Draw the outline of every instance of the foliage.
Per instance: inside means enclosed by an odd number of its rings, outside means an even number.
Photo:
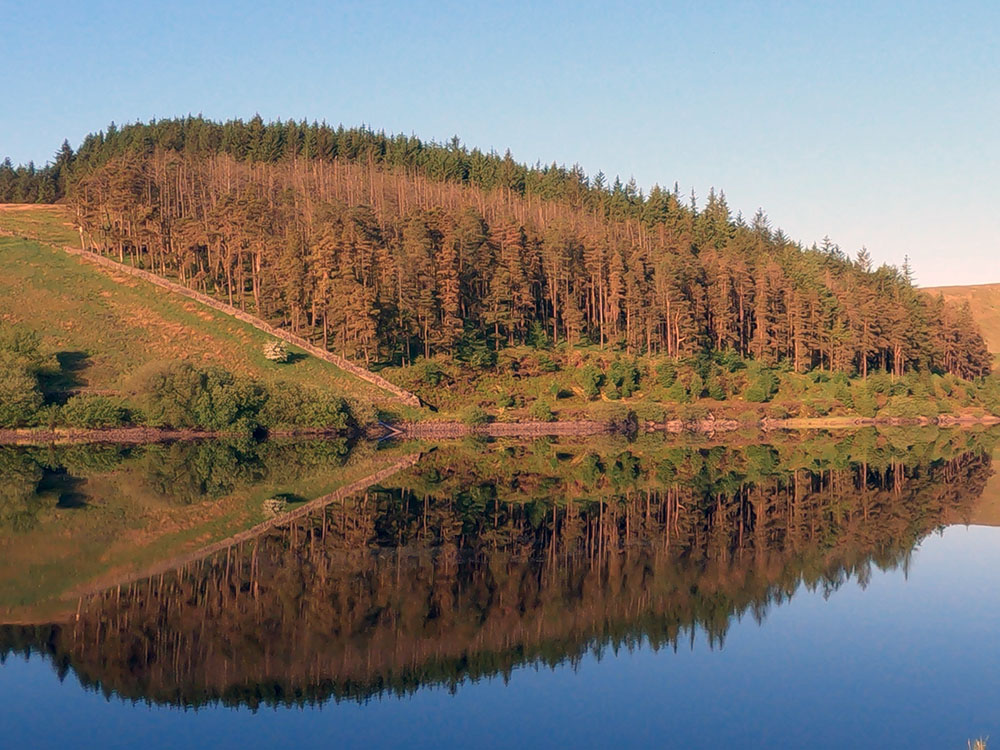
[[[260,410],[259,415],[260,426],[273,429],[302,427],[300,428],[344,429],[353,422],[346,402],[341,398],[320,390],[292,383],[266,389],[266,402]]]
[[[289,353],[287,345],[282,339],[271,339],[264,344],[263,349],[263,356],[270,361],[281,363],[286,363],[289,358]]]
[[[70,398],[59,411],[59,418],[66,426],[84,428],[103,428],[118,427],[134,422],[133,415],[126,405],[119,400],[99,395],[79,395]]]
[[[490,419],[490,415],[484,410],[477,406],[469,406],[462,412],[462,422],[468,426],[482,425],[488,423]]]
[[[588,364],[577,371],[577,381],[583,391],[585,397],[589,400],[596,398],[600,392],[600,388],[604,380],[604,377],[600,370],[593,364]]]
[[[607,380],[622,397],[628,398],[639,388],[640,372],[634,361],[616,359],[610,365],[607,376]]]
[[[150,424],[180,428],[195,428],[249,434],[261,429],[287,427],[316,427],[336,429],[345,428],[351,419],[344,399],[296,384],[286,384],[270,389],[253,379],[234,375],[218,368],[198,369],[184,362],[148,367],[137,376],[137,394]]]
[[[556,417],[551,408],[550,404],[546,400],[540,399],[534,402],[531,407],[530,414],[533,419],[544,422],[550,422],[555,421]]]
[[[753,376],[744,392],[744,399],[749,402],[760,403],[769,401],[778,392],[779,381],[777,376],[771,370],[760,370]]]

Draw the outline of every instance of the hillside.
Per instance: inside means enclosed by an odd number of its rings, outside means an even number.
[[[721,351],[802,372],[817,370],[851,372],[932,370],[969,378],[989,371],[989,355],[975,326],[956,309],[916,293],[905,270],[873,266],[866,252],[851,258],[830,241],[808,248],[785,235],[760,212],[749,221],[730,212],[723,193],[712,191],[701,201],[655,185],[646,195],[636,184],[558,165],[520,165],[510,155],[465,148],[457,138],[446,144],[316,123],[207,120],[190,116],[115,127],[87,136],[75,153],[66,143],[45,171],[0,169],[0,199],[31,202],[64,195],[80,221],[88,247],[171,278],[315,340],[339,354],[378,368],[437,355],[481,366],[506,346],[564,343],[676,358]]]
[[[998,368],[998,359],[1000,359],[1000,282],[991,284],[936,287],[927,288],[926,291],[936,294],[941,293],[946,301],[956,304],[968,302],[973,318],[979,325],[990,352],[995,356],[994,369]]]
[[[269,337],[247,324],[126,275],[111,276],[51,246],[16,236],[0,237],[0,323],[20,324],[40,334],[43,351],[55,355],[61,374],[48,385],[55,390],[116,394],[125,391],[133,374],[149,363],[183,359],[202,365],[220,365],[233,372],[248,375],[270,384],[289,382],[307,385],[350,399],[356,410],[366,413],[376,404],[390,403],[387,394],[328,363],[294,349],[290,364],[277,364],[266,360],[261,349]],[[68,227],[70,216],[64,207],[0,207],[0,232],[41,237],[51,242],[68,244],[79,236]]]

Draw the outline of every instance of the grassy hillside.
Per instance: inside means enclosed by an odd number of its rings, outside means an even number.
[[[927,288],[927,291],[935,294],[942,293],[946,300],[957,303],[968,302],[975,320],[979,323],[990,351],[994,356],[994,369],[997,369],[1000,358],[1000,283],[989,284]]]
[[[40,237],[57,244],[72,244],[77,237],[69,226],[66,211],[58,207],[28,208],[4,206],[0,208],[0,229],[19,236],[0,237],[0,321],[25,325],[42,336],[42,349],[56,355],[64,375],[56,387],[118,393],[126,389],[132,374],[149,362],[182,359],[195,363],[221,365],[232,372],[251,375],[267,383],[295,382],[314,386],[346,397],[362,412],[370,404],[392,403],[384,392],[328,363],[294,350],[291,363],[278,365],[265,359],[261,349],[269,336],[233,318],[126,275],[115,278],[42,242],[21,239],[23,235]]]

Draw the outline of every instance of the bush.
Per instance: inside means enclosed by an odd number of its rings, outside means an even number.
[[[419,373],[419,377],[423,383],[433,386],[438,386],[444,378],[446,374],[439,364],[433,361],[426,360],[420,364]]]
[[[562,387],[559,383],[554,382],[550,385],[549,392],[557,400],[570,397],[573,393],[567,389]]]
[[[34,424],[37,414],[43,403],[43,397],[38,387],[37,378],[24,367],[8,366],[0,370],[0,427],[19,427]]]
[[[770,370],[762,370],[753,377],[744,393],[744,399],[749,402],[760,403],[768,402],[777,393],[779,382],[777,376]]]
[[[677,378],[677,365],[673,359],[664,361],[657,365],[656,369],[657,379],[660,385],[667,389],[673,386]]]
[[[577,374],[577,381],[584,393],[584,395],[588,400],[592,400],[598,396],[604,379],[603,375],[597,367],[590,363],[579,370]]]
[[[622,397],[630,397],[638,388],[640,377],[640,372],[634,362],[618,359],[616,359],[609,368],[607,378],[610,384],[614,386],[620,393]]]
[[[536,320],[531,325],[527,338],[527,344],[537,349],[547,349],[551,347],[552,343],[546,328],[541,322]]]
[[[722,383],[718,377],[713,375],[708,378],[706,389],[709,398],[719,401],[725,400],[727,395]]]
[[[487,424],[490,420],[490,415],[484,410],[477,406],[469,406],[461,413],[461,419],[464,424],[471,426]]]
[[[937,412],[936,404],[906,396],[899,395],[891,397],[886,405],[878,412],[878,416],[882,417],[905,418],[910,419],[915,418],[936,416]]]
[[[58,413],[61,420],[66,426],[85,428],[102,428],[117,427],[127,424],[132,421],[129,409],[119,400],[100,395],[96,396],[79,395],[70,398]]]
[[[291,383],[283,383],[278,386],[267,390],[265,402],[259,412],[258,425],[271,429],[302,427],[306,428],[343,429],[353,421],[351,413],[344,399],[307,387]]]
[[[263,347],[263,354],[266,359],[278,363],[286,363],[289,358],[289,354],[287,345],[283,340],[277,339],[273,339],[266,342]]]
[[[250,433],[262,426],[261,412],[269,397],[262,385],[248,378],[238,378],[216,366],[202,371],[184,362],[145,368],[138,377],[138,387],[146,415],[152,424],[177,428],[200,428],[212,430]]]
[[[690,395],[686,387],[681,382],[676,381],[668,388],[665,395],[666,395],[667,400],[679,403],[687,403],[691,400]]]
[[[865,388],[857,388],[852,398],[854,410],[861,416],[871,418],[875,417],[878,409],[878,404],[872,395]]]
[[[549,422],[555,421],[555,415],[552,411],[551,407],[547,401],[539,399],[532,404],[530,411],[531,416],[538,421]]]
[[[509,393],[501,393],[497,398],[497,406],[500,408],[509,408],[514,406],[516,402],[514,396]]]

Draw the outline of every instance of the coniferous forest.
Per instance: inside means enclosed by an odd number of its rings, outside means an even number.
[[[821,369],[865,376],[871,371],[952,373],[965,379],[990,373],[990,355],[970,312],[915,289],[908,267],[874,266],[865,249],[850,257],[831,242],[804,248],[773,227],[762,211],[749,220],[731,214],[723,194],[712,191],[703,202],[657,186],[646,194],[634,185],[566,167],[518,164],[511,156],[464,148],[457,138],[446,144],[426,143],[412,137],[294,122],[232,121],[220,124],[192,117],[131,125],[88,136],[75,154],[66,143],[46,168],[0,166],[0,201],[65,201],[72,205],[86,246],[170,277],[322,342],[334,351],[367,362],[410,363],[415,356],[458,356],[539,341],[590,344],[628,352],[683,357],[710,351],[730,352],[798,372]]]

